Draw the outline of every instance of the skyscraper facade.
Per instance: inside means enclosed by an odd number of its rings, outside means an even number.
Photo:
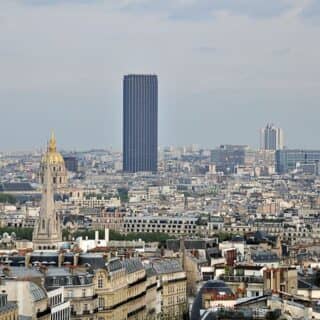
[[[284,143],[283,138],[283,131],[281,128],[277,128],[273,125],[268,123],[266,127],[261,129],[260,136],[260,148],[263,150],[282,150],[283,148]]]
[[[126,172],[137,172],[142,171],[157,172],[158,144],[158,81],[156,75],[125,75],[123,82],[123,170]]]
[[[226,174],[235,173],[236,167],[243,165],[251,165],[254,161],[255,155],[254,151],[249,148],[248,146],[244,145],[219,145],[221,146],[211,151],[211,159],[212,163],[216,165],[216,170],[223,172]]]
[[[309,168],[313,167],[313,172],[319,175],[320,150],[312,150],[290,149],[280,150],[276,151],[276,169],[278,173],[282,174],[287,173],[298,168],[305,168],[308,166]]]

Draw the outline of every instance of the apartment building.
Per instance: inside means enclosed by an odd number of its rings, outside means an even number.
[[[2,292],[0,295],[0,320],[18,320],[18,306],[16,302],[8,301],[8,296],[6,292]]]
[[[62,301],[64,300],[70,304],[71,315],[71,319],[84,320],[89,320],[96,319],[98,299],[95,289],[93,279],[93,275],[80,269],[75,269],[72,267],[66,268],[49,267],[45,274],[45,286],[48,291],[55,289],[63,288],[63,293],[57,298]],[[54,298],[50,300],[54,302]]]
[[[154,288],[156,287],[156,279],[154,275],[148,278],[147,273],[145,268],[139,259],[130,259],[121,261],[118,259],[113,259],[106,264],[105,268],[100,268],[95,271],[94,279],[96,291],[98,295],[98,320],[113,320],[132,319],[137,320],[152,319],[156,317],[156,296]]]
[[[159,289],[161,292],[162,299],[161,306],[161,319],[169,319],[178,320],[183,319],[187,312],[187,279],[186,274],[183,269],[179,260],[175,259],[155,259],[150,261],[150,264],[155,271],[157,275],[159,282]]]

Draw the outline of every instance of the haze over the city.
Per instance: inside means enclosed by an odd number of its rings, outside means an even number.
[[[320,75],[320,46],[318,42],[320,31],[320,2],[316,0],[254,0],[61,0],[0,0],[0,71],[1,150],[30,149],[45,145],[50,130],[54,128],[59,142],[59,147],[73,149],[112,146],[117,149],[121,149],[122,121],[122,79],[125,74],[136,73],[153,73],[159,76],[159,145],[183,145],[192,143],[212,148],[221,143],[259,145],[259,128],[271,121],[285,130],[285,144],[291,147],[319,148],[318,137],[320,133],[319,121]]]

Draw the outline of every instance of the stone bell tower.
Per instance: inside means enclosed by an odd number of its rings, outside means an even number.
[[[47,164],[44,168],[44,175],[42,195],[39,217],[36,224],[34,228],[33,237],[33,246],[34,250],[55,250],[59,249],[59,243],[62,239],[61,232],[60,220],[55,210],[54,197],[54,188],[52,176],[52,171],[51,167]]]

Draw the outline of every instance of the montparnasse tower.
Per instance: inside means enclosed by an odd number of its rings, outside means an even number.
[[[64,160],[61,154],[57,151],[56,140],[54,133],[52,131],[51,137],[48,143],[47,152],[43,156],[41,160],[40,169],[40,181],[43,185],[44,181],[45,167],[49,167],[51,170],[52,181],[55,192],[63,192],[67,184],[67,172]]]

